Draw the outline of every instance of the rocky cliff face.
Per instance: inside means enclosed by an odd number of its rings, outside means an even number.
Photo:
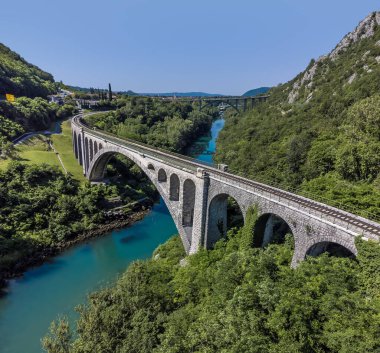
[[[335,60],[338,58],[339,54],[346,50],[349,46],[363,39],[368,38],[374,36],[376,27],[380,24],[380,12],[373,12],[364,19],[359,24],[354,31],[347,34],[339,43],[335,48],[328,56],[330,59]]]
[[[380,23],[380,12],[373,12],[360,22],[354,31],[347,34],[328,55],[321,56],[317,60],[313,60],[307,69],[299,75],[292,82],[288,96],[288,103],[292,104],[300,98],[300,91],[303,87],[308,92],[304,99],[306,103],[312,99],[313,95],[313,80],[317,73],[321,73],[322,75],[329,70],[329,63],[337,61],[341,56],[344,53],[355,44],[364,39],[373,38],[379,29]],[[371,73],[371,69],[369,63],[371,63],[371,51],[367,51],[361,58],[363,62],[363,67],[365,71]],[[358,74],[357,72],[353,72],[346,83],[350,84],[357,78]],[[380,62],[380,55],[376,55],[374,58],[378,65]],[[380,39],[375,44],[380,47]]]

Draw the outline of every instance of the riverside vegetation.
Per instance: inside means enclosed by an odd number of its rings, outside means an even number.
[[[22,259],[27,258],[40,249],[42,244],[61,240],[66,237],[69,230],[79,229],[82,221],[86,224],[90,223],[96,218],[95,213],[89,210],[85,211],[79,204],[78,196],[89,196],[94,190],[82,190],[70,176],[65,176],[59,171],[46,165],[38,166],[26,166],[17,161],[0,171],[0,285],[6,272],[10,271]],[[36,131],[48,128],[54,121],[72,115],[75,110],[75,101],[68,99],[64,105],[50,104],[46,99],[48,94],[56,93],[58,87],[52,76],[29,63],[5,46],[0,43],[0,94],[11,93],[17,97],[14,103],[0,100],[0,159],[18,160],[17,151],[11,141],[25,132]],[[73,208],[79,212],[75,215],[71,213],[73,223],[60,223],[68,217],[73,201],[79,208]]]
[[[354,259],[329,256],[309,257],[295,269],[290,268],[293,246],[292,235],[288,235],[279,242],[262,249],[253,247],[255,236],[253,232],[258,210],[250,209],[244,227],[229,229],[226,239],[220,240],[212,250],[203,250],[187,258],[187,265],[181,266],[180,261],[185,255],[178,236],[158,248],[150,260],[134,262],[114,286],[89,295],[89,303],[78,308],[80,316],[74,333],[63,317],[52,324],[49,334],[43,339],[43,346],[48,353],[123,352],[198,352],[202,353],[265,352],[271,353],[306,352],[374,353],[380,351],[380,273],[380,249],[378,244],[357,239],[358,256]],[[269,100],[246,114],[228,117],[226,126],[218,141],[216,160],[228,164],[231,168],[256,179],[269,179],[289,188],[296,188],[339,201],[367,215],[367,211],[379,216],[379,136],[379,113],[380,13],[372,13],[327,56],[311,62],[308,68],[293,80],[271,90]]]
[[[65,105],[60,106],[46,101],[45,97],[32,97],[41,94],[51,93],[56,84],[50,80],[50,75],[27,63],[16,54],[7,49],[4,54],[0,49],[0,63],[3,69],[0,73],[0,82],[8,79],[5,89],[30,95],[31,97],[19,97],[13,104],[0,100],[0,129],[1,157],[6,160],[0,171],[0,283],[4,283],[2,279],[19,273],[36,253],[42,253],[42,258],[50,254],[52,248],[62,247],[76,239],[81,233],[101,226],[105,220],[104,209],[111,205],[107,200],[117,198],[123,205],[146,198],[154,199],[157,195],[154,187],[140,169],[125,157],[119,156],[112,159],[107,171],[109,185],[91,185],[78,176],[78,166],[72,167],[73,157],[68,158],[65,153],[61,156],[70,174],[66,175],[60,170],[55,156],[44,149],[49,148],[46,143],[46,138],[36,138],[30,142],[26,151],[15,149],[11,141],[16,136],[28,131],[46,129],[53,121],[72,115],[75,110],[75,100],[67,96]],[[102,102],[102,104],[117,110],[109,113],[101,113],[92,117],[89,121],[97,126],[116,133],[122,137],[131,137],[150,142],[156,146],[180,150],[188,145],[198,134],[206,130],[211,125],[212,115],[198,112],[192,105],[173,102],[161,102],[150,99],[122,97],[111,102]],[[51,138],[58,149],[64,152],[72,147],[71,135],[65,123],[63,129],[64,135]],[[46,164],[40,162],[48,156],[55,159]],[[22,158],[27,155],[34,155],[29,161]],[[129,214],[131,210],[127,207],[124,213]],[[22,87],[17,86],[17,82],[23,82]],[[10,76],[9,66],[13,70]],[[30,74],[34,81],[30,82]]]
[[[55,246],[60,243],[70,241],[84,231],[95,228],[104,222],[103,211],[108,199],[117,197],[125,204],[148,197],[152,199],[156,198],[156,191],[150,181],[136,165],[123,156],[115,156],[108,165],[107,174],[110,184],[106,186],[85,184],[81,185],[70,175],[65,175],[55,167],[43,164],[26,166],[22,161],[13,161],[5,170],[0,172],[1,195],[0,200],[0,274],[11,273],[20,260],[32,255],[41,248]],[[158,110],[162,117],[145,124],[141,123],[141,129],[138,136],[139,140],[155,139],[155,146],[168,147],[163,141],[170,141],[173,150],[179,146],[186,147],[198,133],[211,125],[212,117],[204,113],[197,113],[192,106],[187,104],[165,102],[156,107],[156,103],[150,100],[141,99],[135,104],[127,98],[118,103],[120,107],[114,112],[92,116],[89,121],[97,126],[105,124],[113,132],[114,126],[110,122],[116,122],[116,133],[125,138],[129,126],[136,128],[137,124],[130,124],[129,120],[140,119],[131,117],[125,118],[119,113],[126,111],[131,104],[136,112],[150,103],[152,112]]]

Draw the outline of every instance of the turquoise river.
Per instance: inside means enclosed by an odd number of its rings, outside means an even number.
[[[51,322],[61,316],[66,315],[72,323],[77,316],[74,309],[78,304],[85,303],[87,294],[98,289],[112,284],[131,262],[138,259],[149,258],[156,247],[178,232],[164,203],[161,199],[145,218],[131,226],[121,230],[115,231],[100,238],[94,239],[70,249],[41,266],[31,269],[22,277],[10,281],[5,295],[0,298],[0,353],[38,353],[42,352],[40,340],[47,332]],[[195,142],[192,151],[198,151],[196,157],[200,160],[212,162],[212,155],[215,151],[216,138],[224,125],[224,119],[219,119],[213,122],[211,130],[211,136],[201,138]]]

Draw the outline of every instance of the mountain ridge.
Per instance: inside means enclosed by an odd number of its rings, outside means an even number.
[[[308,67],[294,78],[294,79],[288,82],[293,82],[292,88],[288,95],[288,103],[292,103],[296,102],[299,96],[299,92],[303,86],[310,88],[312,87],[314,78],[320,68],[332,61],[333,62],[339,59],[349,47],[361,41],[361,40],[373,37],[375,34],[376,27],[380,25],[380,11],[376,11],[371,13],[367,16],[357,25],[355,29],[344,36],[338,43],[333,50],[331,50],[328,54],[322,55],[316,59],[312,59]],[[306,101],[309,101],[312,97],[312,93],[310,91]],[[375,59],[380,63],[380,55]],[[356,79],[353,76],[351,80]],[[380,47],[380,42],[377,43]]]
[[[272,87],[261,87],[253,89],[252,89],[244,93],[242,96],[248,96],[253,97],[258,95],[267,93],[271,88]]]

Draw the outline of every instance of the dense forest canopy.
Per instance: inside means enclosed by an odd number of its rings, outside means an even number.
[[[114,286],[90,295],[88,305],[79,308],[80,317],[75,337],[64,319],[53,324],[50,333],[42,342],[49,353],[69,352],[74,353],[96,352],[163,353],[213,353],[238,353],[339,352],[374,353],[380,350],[380,308],[379,283],[380,247],[376,244],[358,240],[359,255],[357,259],[330,257],[326,254],[316,258],[309,258],[294,269],[289,267],[293,250],[293,239],[289,234],[283,244],[271,244],[266,249],[253,248],[247,245],[252,242],[252,225],[248,222],[244,228],[229,230],[228,239],[219,241],[214,250],[203,250],[188,258],[188,264],[182,267],[179,262],[185,255],[180,239],[176,237],[157,249],[151,260],[138,261],[131,265]]]
[[[37,97],[45,97],[56,92],[57,88],[52,75],[27,62],[19,55],[4,45],[0,43],[0,95],[4,95],[7,93],[13,94],[17,97],[24,96],[32,98]]]
[[[82,186],[69,175],[64,174],[56,168],[46,165],[28,165],[13,161],[6,170],[0,172],[0,274],[10,269],[23,257],[31,256],[35,251],[43,246],[51,246],[69,240],[84,230],[91,228],[103,220],[101,203],[105,194],[105,189],[100,186],[92,186],[88,184]]]
[[[188,145],[198,136],[209,131],[213,118],[219,115],[218,109],[212,107],[200,111],[197,105],[185,102],[161,100],[141,97],[122,97],[111,104],[118,109],[114,111],[90,116],[86,118],[88,123],[93,126],[118,135],[123,138],[129,138],[144,142],[157,147],[165,148],[172,151],[183,152]]]
[[[379,13],[374,13],[365,19],[353,33],[348,34],[329,55],[311,61],[307,69],[290,82],[271,89],[268,101],[250,112],[229,118],[218,140],[216,160],[228,164],[231,169],[251,178],[277,184],[282,188],[297,189],[314,198],[332,201],[338,206],[342,205],[351,211],[369,217],[380,219],[380,55],[380,38]]]

